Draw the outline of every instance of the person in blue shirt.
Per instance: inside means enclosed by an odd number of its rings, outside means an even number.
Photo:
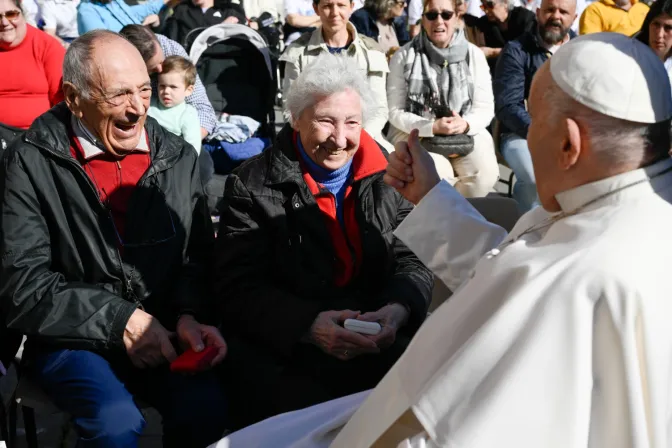
[[[155,26],[159,24],[158,13],[164,5],[170,6],[175,0],[149,0],[143,4],[131,6],[126,4],[124,0],[82,0],[78,8],[77,20],[79,35],[95,29],[106,29],[115,32],[119,32],[125,25],[134,24],[138,24]]]

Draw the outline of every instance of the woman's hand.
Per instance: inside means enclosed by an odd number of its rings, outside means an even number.
[[[311,328],[309,338],[310,342],[318,347],[324,352],[341,360],[347,360],[359,355],[369,353],[378,353],[379,350],[375,342],[360,334],[346,329],[342,325],[346,319],[355,319],[359,316],[359,312],[348,310],[343,311],[326,311],[319,314],[315,320]]]
[[[387,348],[393,344],[395,340],[397,331],[407,322],[409,313],[404,306],[398,303],[395,303],[386,305],[377,311],[363,314],[356,319],[369,322],[378,322],[382,328],[381,332],[377,335],[367,337],[373,341],[381,349]]]
[[[436,135],[452,135],[463,134],[467,132],[469,128],[468,124],[460,115],[453,111],[451,117],[445,117],[435,120],[433,127],[433,133]]]

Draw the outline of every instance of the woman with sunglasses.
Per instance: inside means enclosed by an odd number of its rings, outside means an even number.
[[[490,72],[485,56],[477,47],[467,41],[464,30],[458,27],[454,0],[425,0],[423,8],[422,32],[396,53],[390,63],[390,73],[388,83],[388,99],[390,128],[387,139],[394,143],[406,140],[412,129],[418,128],[424,145],[433,157],[440,175],[454,185],[456,189],[466,197],[479,197],[487,195],[498,179],[499,171],[492,139],[486,128],[494,117],[494,104]]]
[[[637,33],[636,38],[650,47],[659,57],[664,64],[672,83],[672,0],[659,0],[653,3],[644,21],[641,30]]]
[[[34,119],[64,99],[61,89],[62,65],[65,53],[63,46],[53,37],[26,23],[21,7],[21,0],[0,0],[0,136],[7,146],[10,139],[3,137],[13,132],[11,128],[27,129]]]

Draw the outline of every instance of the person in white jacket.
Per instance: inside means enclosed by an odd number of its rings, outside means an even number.
[[[499,171],[492,138],[486,128],[494,118],[494,101],[489,67],[482,51],[467,41],[464,30],[458,27],[454,2],[450,0],[425,0],[422,22],[423,31],[397,52],[391,60],[387,89],[390,127],[387,137],[393,144],[400,141],[406,141],[411,130],[418,127],[422,138],[428,140],[424,145],[430,150],[441,176],[466,197],[479,197],[487,195],[497,182]],[[472,151],[453,152],[453,142],[468,146],[471,139]]]
[[[390,156],[386,180],[416,206],[394,233],[456,293],[427,319],[399,361],[371,393],[365,392],[271,419],[232,435],[218,447],[259,446],[355,448],[371,447],[442,448],[648,448],[672,445],[672,326],[668,325],[672,311],[667,278],[672,260],[672,161],[669,156],[672,94],[664,66],[643,43],[616,33],[600,33],[580,37],[563,46],[536,74],[529,103],[533,122],[528,137],[541,205],[523,216],[509,234],[484,220],[447,182],[441,181],[428,154],[420,147],[416,132]]]
[[[376,41],[366,36],[358,34],[353,24],[348,21],[353,11],[354,2],[347,0],[319,0],[313,3],[313,7],[320,18],[322,25],[311,33],[305,33],[288,47],[280,58],[285,64],[283,84],[283,97],[286,98],[292,84],[303,70],[314,61],[322,53],[340,54],[352,58],[354,64],[365,73],[374,96],[375,103],[372,108],[372,112],[364,124],[364,129],[382,146],[390,152],[395,148],[384,139],[382,131],[388,120],[388,110],[386,88],[386,81],[389,70],[386,56]]]

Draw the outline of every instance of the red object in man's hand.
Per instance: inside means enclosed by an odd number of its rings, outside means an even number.
[[[213,346],[207,346],[200,352],[196,352],[192,349],[189,349],[182,354],[169,365],[172,372],[193,373],[206,370],[211,366],[212,360],[218,355],[218,349]]]

